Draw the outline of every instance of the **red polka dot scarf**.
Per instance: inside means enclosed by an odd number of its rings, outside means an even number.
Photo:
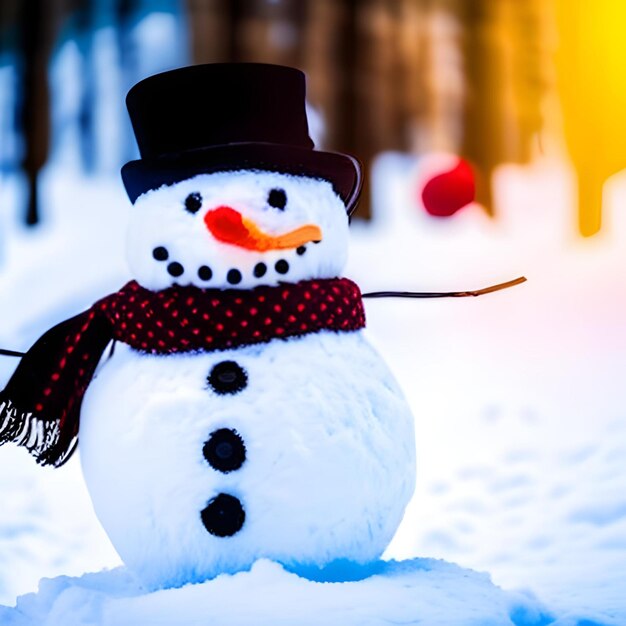
[[[62,465],[71,455],[77,440],[81,401],[106,347],[113,340],[121,341],[142,352],[159,355],[199,351],[216,351],[280,339],[287,339],[324,330],[340,332],[357,330],[365,327],[365,316],[359,286],[347,279],[326,279],[281,284],[277,287],[258,287],[252,290],[204,290],[193,287],[174,287],[158,292],[148,291],[133,281],[117,292],[99,301],[87,311],[56,326],[43,335],[24,356],[6,387],[0,394],[0,443],[13,441],[27,448],[40,464]]]

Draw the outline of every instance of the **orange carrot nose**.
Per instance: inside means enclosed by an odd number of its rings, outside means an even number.
[[[265,233],[251,220],[243,216],[237,211],[227,206],[221,206],[207,212],[204,218],[206,226],[216,240],[251,250],[264,251],[296,248],[311,241],[321,241],[322,233],[319,227],[314,225],[306,225],[281,235],[274,236]]]

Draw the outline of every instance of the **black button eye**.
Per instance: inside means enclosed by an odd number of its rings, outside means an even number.
[[[173,277],[177,277],[181,276],[184,272],[184,268],[181,263],[175,262],[171,262],[173,263],[168,264],[167,269],[168,273]]]
[[[161,246],[156,246],[153,250],[152,254],[154,259],[160,261],[164,261],[168,259],[169,255],[168,251],[165,247]]]
[[[205,458],[213,468],[221,472],[226,473],[239,469],[243,464],[246,458],[246,450],[243,440],[237,431],[225,428],[221,428],[211,433],[209,440],[204,445],[203,450],[203,454]]]
[[[285,192],[283,189],[275,188],[270,191],[268,197],[268,204],[273,207],[284,211],[287,201],[287,197]]]
[[[187,211],[194,214],[202,207],[202,195],[198,192],[193,192],[187,196],[184,203]]]

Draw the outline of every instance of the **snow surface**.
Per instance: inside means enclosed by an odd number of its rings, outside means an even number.
[[[145,594],[122,568],[72,579],[65,577],[42,581],[39,593],[20,597],[16,611],[0,607],[0,622],[9,626],[93,626],[119,626],[132,625],[187,626],[203,624],[236,625],[273,625],[382,626],[386,624],[427,624],[431,626],[507,626],[542,626],[547,624],[572,625],[578,622],[565,618],[556,622],[535,599],[525,594],[507,593],[492,585],[486,575],[468,571],[448,563],[424,559],[402,562],[372,563],[370,576],[360,581],[336,583],[310,581],[287,572],[273,561],[258,560],[249,572],[220,576],[209,582]]]
[[[626,364],[625,219],[626,183],[617,176],[607,188],[607,231],[589,241],[576,238],[571,175],[562,164],[543,162],[529,168],[507,167],[497,174],[497,190],[503,210],[497,220],[489,220],[478,207],[469,207],[448,220],[438,222],[424,214],[412,197],[423,168],[411,158],[388,154],[376,172],[377,215],[372,225],[353,224],[351,259],[347,272],[365,291],[396,288],[431,290],[476,288],[525,274],[530,281],[514,289],[474,299],[414,301],[382,300],[367,302],[369,338],[385,357],[405,391],[416,417],[418,466],[416,494],[387,555],[394,558],[429,557],[451,560],[463,567],[489,572],[496,584],[508,589],[531,589],[562,623],[626,624],[626,418],[623,399]],[[123,260],[125,224],[130,209],[118,179],[85,179],[49,169],[42,180],[47,220],[35,233],[16,230],[12,216],[22,189],[16,180],[6,178],[0,188],[5,249],[0,284],[3,303],[0,346],[25,350],[42,331],[123,284],[129,276]],[[35,589],[40,576],[76,575],[120,564],[93,514],[76,459],[60,470],[38,468],[24,451],[7,445],[0,450],[0,603],[14,604],[16,596]],[[264,561],[247,574],[136,598],[123,572],[98,574],[71,583],[64,578],[43,583],[39,596],[20,599],[20,606],[37,605],[41,611],[58,600],[50,619],[75,607],[90,615],[96,601],[123,611],[164,611],[186,606],[195,591],[202,597],[214,582],[218,600],[244,580],[259,582],[248,589],[279,614],[294,586],[328,592],[328,605],[306,591],[294,601],[313,622],[311,606],[338,608],[342,602],[322,585],[303,581]],[[431,574],[442,595],[464,592],[460,580],[476,580],[470,572],[454,570],[459,574],[445,580]],[[371,620],[377,619],[375,584],[360,596]],[[464,606],[441,620],[472,619],[473,590]],[[0,378],[5,381],[15,364],[12,359],[0,359]],[[483,577],[486,611],[497,594]],[[509,623],[501,616],[473,623]],[[6,608],[2,621],[19,618]],[[231,596],[229,606],[234,607],[245,603]]]

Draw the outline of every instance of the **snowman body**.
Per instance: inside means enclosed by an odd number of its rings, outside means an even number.
[[[149,585],[170,586],[248,568],[257,558],[266,557],[296,568],[300,565],[323,566],[340,557],[362,563],[377,558],[391,540],[413,489],[413,419],[388,369],[359,332],[340,335],[324,331],[314,335],[211,354],[150,357],[119,345],[85,397],[81,427],[81,456],[84,474],[98,517],[125,563]],[[242,527],[232,535],[220,536],[208,532],[200,515],[212,499],[222,494],[237,498],[246,514]],[[245,447],[245,459],[239,468],[226,472],[212,465],[205,448],[212,434],[236,431]],[[223,363],[237,364],[246,374],[246,386],[234,394],[219,394],[208,381],[212,370]]]
[[[80,428],[81,463],[96,513],[124,562],[150,587],[182,584],[248,568],[257,558],[271,558],[297,570],[300,565],[322,567],[342,558],[363,564],[380,556],[395,532],[413,491],[415,474],[413,417],[392,375],[361,332],[323,331],[220,351],[154,355],[117,343],[112,354],[104,357],[83,401]],[[129,231],[131,269],[142,286],[156,291],[174,284],[223,289],[243,289],[339,276],[346,259],[348,222],[344,205],[327,181],[267,172],[243,171],[198,176],[145,194],[137,200]],[[244,241],[231,226],[236,213],[252,234]]]

